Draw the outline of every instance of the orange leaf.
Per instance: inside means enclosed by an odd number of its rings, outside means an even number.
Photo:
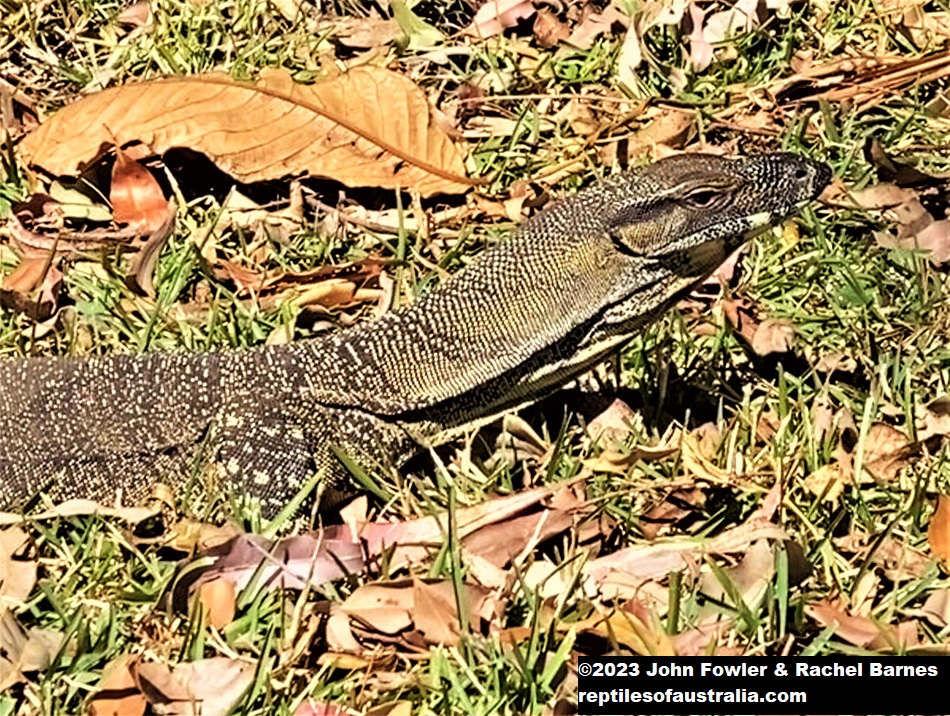
[[[943,561],[945,565],[950,564],[950,498],[939,494],[937,505],[928,527],[928,541],[933,555]]]
[[[19,147],[28,163],[52,174],[72,174],[98,157],[105,146],[139,141],[158,154],[176,146],[201,152],[239,181],[253,183],[302,173],[331,178],[351,186],[411,187],[426,196],[442,193],[462,193],[475,183],[466,177],[463,158],[450,137],[435,125],[425,93],[405,76],[380,68],[368,66],[355,68],[331,79],[309,85],[295,83],[286,71],[267,71],[258,82],[241,82],[221,73],[130,84],[89,95],[61,110],[22,141]]]
[[[124,655],[107,665],[96,691],[89,701],[88,709],[91,716],[143,716],[147,705],[146,698],[138,688],[129,667],[135,664],[136,658],[130,655]]]
[[[202,584],[199,588],[199,599],[206,612],[209,624],[220,630],[224,628],[233,621],[236,611],[236,591],[234,582],[224,577],[218,577]]]
[[[122,223],[142,234],[152,233],[162,226],[168,217],[169,205],[159,184],[147,169],[133,159],[124,151],[117,147],[115,163],[113,167],[110,195],[114,218],[117,223]]]

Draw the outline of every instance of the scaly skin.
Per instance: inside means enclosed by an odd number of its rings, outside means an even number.
[[[178,483],[202,465],[212,465],[231,489],[261,498],[268,512],[276,511],[320,468],[337,480],[341,469],[332,446],[361,459],[400,461],[418,448],[442,443],[460,431],[543,397],[605,358],[708,275],[750,235],[787,217],[821,191],[831,176],[826,166],[783,153],[736,159],[696,154],[678,156],[601,182],[537,214],[509,239],[474,260],[468,267],[410,307],[330,336],[285,346],[196,354],[179,353],[73,359],[0,360],[0,507],[8,507],[44,488],[58,499],[78,496],[111,500],[117,491],[138,498],[157,480]]]

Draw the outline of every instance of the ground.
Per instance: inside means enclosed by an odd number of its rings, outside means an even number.
[[[944,1],[690,2],[451,3],[157,0],[137,3],[4,0],[0,74],[0,274],[0,353],[5,357],[220,348],[302,339],[404,305],[503,237],[546,202],[600,178],[682,150],[735,154],[787,150],[829,163],[835,184],[798,217],[762,236],[624,350],[615,365],[510,424],[508,445],[459,442],[408,482],[386,472],[356,476],[392,499],[370,504],[372,518],[406,521],[447,510],[461,520],[489,499],[550,486],[547,511],[565,523],[513,559],[496,560],[501,585],[489,590],[481,558],[525,526],[498,509],[499,530],[475,544],[450,526],[443,547],[405,570],[395,562],[317,587],[271,589],[239,560],[240,579],[181,586],[194,550],[206,549],[223,522],[272,536],[305,528],[185,491],[166,495],[164,514],[139,521],[137,513],[66,516],[37,501],[30,522],[0,531],[0,685],[0,713],[143,713],[178,689],[201,694],[201,682],[223,683],[219,708],[245,714],[335,714],[327,704],[373,713],[569,713],[576,692],[576,654],[877,654],[947,652],[948,529],[947,383],[950,379],[947,188],[950,171],[950,14]],[[279,174],[241,183],[209,159],[205,139],[141,160],[179,209],[175,230],[151,245],[108,222],[120,212],[111,152],[86,174],[81,196],[56,188],[24,138],[63,106],[133,82],[217,71],[248,80],[279,67],[308,87],[363,66],[387,69],[421,88],[435,125],[459,150],[445,172],[479,181],[432,192],[337,174],[301,182]],[[384,583],[414,594],[406,627],[388,634],[349,598]],[[16,213],[17,203],[44,190],[69,207],[53,228]],[[642,574],[642,559],[664,557],[667,567],[636,582],[601,578],[597,558],[621,554],[616,574]],[[383,98],[349,97],[348,111],[384,118],[401,93],[385,79]],[[458,620],[455,601],[491,603],[493,614]],[[456,624],[437,640],[423,623],[426,610]],[[360,624],[339,637],[341,603]],[[83,115],[58,132],[95,133]],[[669,555],[686,543],[696,546],[684,562]],[[100,693],[104,682],[122,702],[116,707]],[[591,385],[609,400],[591,400]]]

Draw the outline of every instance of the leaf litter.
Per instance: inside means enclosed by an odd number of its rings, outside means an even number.
[[[939,398],[913,408],[919,427],[915,442],[893,424],[870,420],[859,448],[853,417],[850,427],[829,407],[814,433],[835,450],[806,467],[762,454],[738,461],[733,440],[746,428],[764,453],[785,439],[796,416],[784,407],[718,421],[714,431],[679,426],[647,438],[642,413],[623,405],[598,422],[574,458],[595,489],[575,491],[558,506],[550,491],[531,491],[461,514],[459,554],[471,577],[460,586],[463,597],[504,608],[517,604],[519,580],[539,590],[542,617],[560,637],[575,633],[602,638],[604,653],[617,648],[645,654],[742,653],[745,647],[724,644],[736,634],[737,620],[711,609],[670,638],[662,621],[669,616],[669,573],[680,572],[689,588],[727,602],[760,603],[764,583],[774,574],[775,549],[790,545],[787,523],[809,532],[810,523],[789,518],[783,505],[802,480],[815,496],[840,483],[839,502],[853,483],[882,484],[898,481],[947,432],[944,405]],[[458,586],[422,574],[446,547],[450,522],[442,513],[433,519],[364,523],[364,532],[316,533],[274,543],[231,532],[189,542],[232,540],[183,599],[194,620],[200,611],[218,633],[238,629],[249,612],[245,592],[290,597],[327,587],[325,576],[344,587],[363,584],[328,607],[327,639],[341,654],[321,655],[372,673],[376,649],[423,655],[431,645],[456,643],[465,632],[455,602]],[[712,117],[671,109],[655,98],[633,101],[606,88],[601,96],[570,95],[558,117],[551,102],[539,115],[538,132],[562,132],[597,146],[601,158],[612,167],[685,149],[723,150],[705,138],[728,124],[765,138],[784,131],[792,112],[817,110],[826,101],[882,101],[921,77],[941,79],[946,67],[939,53],[909,60],[885,56],[831,62],[799,52],[784,78],[759,87],[739,87]],[[482,5],[480,33],[509,44],[519,72],[534,73],[538,47],[561,53],[611,42],[621,53],[617,71],[627,91],[638,93],[659,73],[675,88],[687,72],[730,62],[737,36],[764,27],[789,9],[772,3],[644,4],[631,16],[613,6],[554,12],[549,6],[514,2]],[[218,277],[250,303],[262,299],[287,304],[295,290],[306,296],[297,306],[346,307],[379,299],[374,282],[397,266],[348,257],[328,273],[295,268],[261,271],[260,255],[270,264],[311,216],[296,213],[290,225],[246,252],[233,241],[245,228],[225,217],[220,233],[203,247]],[[885,652],[920,642],[912,621],[878,624],[868,611],[886,590],[880,579],[911,579],[930,564],[897,539],[880,541],[872,573],[845,602],[809,598],[804,610],[818,626],[832,626],[841,641]],[[848,208],[879,213],[896,248],[923,251],[939,266],[942,220],[930,197],[939,196],[939,185],[884,157],[873,161],[880,182],[855,191],[842,186]],[[804,328],[768,312],[756,296],[745,293],[743,256],[711,286],[723,286],[722,317],[751,354],[794,357],[810,350]],[[233,660],[221,662],[221,672],[194,660],[196,675],[152,660],[127,666],[114,691],[129,690],[135,704],[188,711],[196,701],[200,681],[226,675],[236,690],[220,702],[237,698],[247,675]],[[341,17],[334,44],[383,53],[447,48],[454,40],[413,13],[396,20],[355,23],[349,35]],[[50,213],[38,212],[19,231],[49,257],[52,246],[81,236],[70,222],[109,221],[100,204],[62,199],[51,192]],[[136,128],[110,122],[108,137],[92,137],[93,151],[74,141],[63,165],[71,175],[102,152],[133,149],[144,141],[149,153],[164,154],[173,144],[141,132],[144,118]],[[516,435],[500,465],[522,465],[510,455],[530,453],[529,478],[535,480],[560,448],[550,438],[510,426]],[[946,19],[919,4],[886,15],[899,31],[927,48]],[[480,129],[462,119],[451,141],[467,136],[488,142],[499,134],[524,142],[522,122],[503,113],[483,118]],[[741,503],[745,516],[701,539],[715,503],[713,484]],[[505,199],[477,197],[486,215],[517,220],[534,208],[513,190]],[[529,627],[498,628],[492,609],[466,618],[512,647],[534,638]],[[618,494],[638,506],[637,523],[606,519],[591,530],[590,523]],[[678,58],[660,58],[656,38],[670,29],[688,37]],[[579,582],[583,587],[574,605],[591,616],[568,622],[557,605]],[[945,561],[940,535],[942,506],[930,522],[930,552]],[[453,477],[484,479],[475,459],[452,464]],[[801,131],[811,142],[828,128],[824,117],[814,118]],[[551,562],[552,541],[586,535]],[[946,612],[934,590],[923,609],[931,620]],[[292,623],[316,641],[320,615]],[[465,162],[452,164],[460,193],[470,188]],[[125,239],[116,226],[112,236],[87,236],[93,248]],[[348,601],[365,587],[379,608],[364,607]],[[127,228],[147,220],[132,201],[131,220],[115,216]],[[50,135],[35,164],[43,169],[43,152],[57,153]],[[289,20],[299,10],[298,3],[284,2],[281,11]],[[121,515],[93,507],[97,521]],[[122,21],[142,27],[155,20],[146,16]],[[619,523],[629,547],[616,551]],[[767,514],[765,521],[747,516],[752,505]],[[54,511],[41,519],[67,519],[74,513]],[[492,73],[491,82],[512,82],[502,70]],[[324,549],[337,536],[348,551]],[[549,194],[542,182],[530,190],[540,198]],[[624,107],[624,121],[611,121],[616,106]],[[21,546],[12,561],[31,563]],[[233,648],[230,642],[207,649],[220,654]],[[442,257],[455,249],[450,243],[436,246]],[[663,523],[663,540],[646,522]],[[836,549],[848,555],[853,545],[835,542]],[[323,708],[306,699],[297,710]],[[690,300],[708,303],[709,289]],[[249,231],[263,235],[260,216]],[[344,662],[343,651],[363,658]],[[195,564],[210,556],[203,546]],[[185,138],[190,148],[208,149]],[[389,186],[375,177],[370,186]],[[478,109],[495,110],[484,100]]]

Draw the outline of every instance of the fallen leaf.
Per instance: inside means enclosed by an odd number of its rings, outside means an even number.
[[[64,274],[56,267],[57,261],[47,254],[46,256],[24,257],[13,271],[0,281],[0,305],[11,311],[24,314],[36,321],[42,321],[49,318],[56,312]]]
[[[408,580],[370,583],[359,587],[341,604],[341,611],[370,630],[392,637],[398,635],[411,638],[415,634],[426,644],[451,646],[458,642],[460,629],[454,583],[448,580],[422,580],[413,578]],[[463,584],[462,603],[467,606],[469,623],[477,627],[482,606],[488,595],[487,591],[473,585]]]
[[[399,24],[394,20],[375,17],[363,17],[333,16],[329,20],[327,29],[332,30],[334,39],[344,46],[362,49],[373,49],[383,47],[392,43],[400,32]]]
[[[764,356],[774,353],[783,353],[790,350],[795,334],[793,325],[788,320],[767,318],[760,321],[756,316],[756,307],[749,299],[742,297],[734,299],[724,299],[722,303],[724,315],[737,334],[741,337],[756,355]]]
[[[113,165],[109,199],[113,209],[113,219],[118,223],[128,225],[130,229],[139,234],[149,234],[155,232],[167,222],[169,210],[169,204],[160,185],[146,168],[129,157],[125,151],[117,147],[115,163]]]
[[[413,622],[410,613],[413,603],[412,584],[404,580],[398,583],[371,583],[360,586],[342,603],[341,608],[344,614],[358,620],[374,630],[387,635],[395,635],[412,627]]]
[[[941,436],[950,435],[950,395],[939,396],[923,406],[917,405],[915,411],[915,420],[919,442],[925,442],[935,436]]]
[[[130,670],[139,689],[156,711],[169,716],[227,716],[254,681],[255,665],[224,657],[214,657],[179,664],[173,668],[158,662],[136,662],[131,665]]]
[[[710,14],[706,19],[703,28],[703,35],[705,42],[712,46],[738,34],[751,31],[758,22],[757,12],[759,0],[738,0],[735,4],[727,10]]]
[[[733,474],[720,468],[710,459],[703,454],[700,437],[693,433],[683,433],[680,446],[683,466],[687,473],[711,482],[723,484],[731,484],[735,478]]]
[[[644,656],[674,656],[676,652],[668,635],[662,629],[650,627],[637,615],[618,608],[605,617],[598,614],[577,622],[574,626],[578,633],[592,633],[600,636],[610,643],[620,644],[636,654]]]
[[[764,356],[776,353],[786,353],[791,349],[794,340],[795,330],[792,322],[782,319],[774,319],[766,318],[757,326],[750,345],[754,353],[760,356]]]
[[[934,590],[928,597],[921,609],[923,614],[928,621],[939,629],[943,629],[950,624],[950,589],[943,588]]]
[[[571,34],[567,24],[558,18],[556,13],[547,7],[542,7],[537,13],[533,27],[533,34],[539,45],[544,48],[553,48],[560,42],[567,39]]]
[[[700,514],[706,503],[706,492],[698,487],[676,489],[665,495],[663,499],[641,515],[640,520],[640,529],[644,537],[650,540],[654,540],[662,533],[684,523],[687,518],[694,517]]]
[[[56,113],[18,145],[26,163],[55,175],[73,174],[99,157],[107,146],[139,141],[158,154],[174,147],[185,147],[204,153],[221,168],[242,182],[262,181],[302,173],[331,178],[351,186],[412,187],[423,196],[464,192],[474,183],[465,177],[463,158],[449,137],[434,126],[426,97],[416,85],[402,75],[366,65],[313,85],[296,84],[286,71],[266,71],[257,82],[239,82],[225,75],[202,75],[123,85],[86,96]]]
[[[64,636],[57,632],[35,628],[25,629],[9,610],[0,609],[0,693],[4,692],[11,686],[25,680],[25,675],[45,670],[59,650]]]
[[[487,0],[477,11],[471,23],[463,32],[485,39],[500,34],[506,29],[514,26],[521,20],[526,19],[535,14],[536,10],[531,0]]]
[[[572,527],[575,521],[569,510],[565,508],[551,508],[488,525],[466,536],[462,541],[466,552],[479,557],[500,568],[510,565],[516,557],[524,553],[529,553],[540,543],[566,531]]]
[[[895,427],[882,423],[874,423],[869,429],[867,435],[863,467],[878,483],[885,483],[893,481],[901,470],[909,464],[909,458],[917,452],[917,446],[909,441],[906,435]]]
[[[930,519],[928,527],[928,541],[932,555],[943,562],[945,566],[950,565],[950,498],[942,494],[937,497],[937,505]]]
[[[36,582],[37,570],[37,562],[28,555],[32,542],[27,534],[16,526],[0,530],[0,611],[10,608],[20,607],[30,594]]]
[[[346,708],[332,703],[314,701],[309,699],[305,702],[300,704],[294,712],[292,716],[366,716],[364,712]]]
[[[454,584],[449,581],[429,583],[419,579],[413,579],[413,606],[411,614],[415,626],[422,634],[428,643],[433,644],[451,645],[457,642],[460,629]]]
[[[839,463],[831,463],[820,467],[804,479],[804,487],[812,494],[827,502],[835,503],[843,493],[845,486],[851,482],[843,473]]]
[[[174,675],[190,692],[198,703],[200,716],[228,716],[254,681],[256,667],[254,661],[244,662],[225,657],[215,657],[178,664],[174,670]],[[180,704],[180,709],[173,713],[190,716],[195,713],[192,702]]]
[[[646,125],[638,129],[628,140],[628,153],[633,159],[647,154],[654,157],[658,146],[666,146],[674,148],[680,148],[685,145],[695,128],[695,115],[689,112],[673,111],[666,111],[656,117]]]
[[[307,584],[318,586],[341,577],[360,572],[366,566],[360,546],[346,526],[336,525],[311,533],[298,535],[274,542],[258,535],[242,534],[223,545],[208,550],[204,556],[211,558],[210,563],[197,582],[196,587],[219,578],[227,579],[236,590],[244,589],[254,578],[258,584],[272,588],[303,589]]]
[[[139,0],[120,12],[115,18],[115,24],[129,26],[136,28],[143,28],[148,26],[152,23],[153,17],[150,0]]]
[[[700,541],[692,539],[673,539],[648,545],[636,545],[590,561],[583,567],[583,573],[595,586],[595,591],[601,591],[605,597],[609,597],[609,589],[604,593],[603,586],[609,586],[614,575],[620,574],[633,578],[628,584],[638,586],[647,581],[664,577],[671,572],[684,570],[696,565],[705,555],[745,552],[759,539],[786,540],[788,535],[776,525],[761,520],[744,524],[726,531],[711,540]]]
[[[233,621],[236,613],[236,591],[234,582],[224,577],[216,577],[200,585],[198,592],[198,598],[203,608],[209,624],[217,629],[221,630]]]
[[[44,521],[68,517],[96,515],[116,518],[132,524],[136,524],[161,514],[161,509],[149,507],[115,507],[105,506],[91,500],[73,499],[62,502],[50,509],[26,516],[18,514],[0,512],[0,525],[18,524],[28,521]]]
[[[882,182],[891,182],[900,187],[921,187],[938,185],[944,182],[947,177],[939,177],[924,173],[907,163],[898,161],[889,155],[877,138],[871,138],[865,146],[865,158],[874,165]]]
[[[689,45],[689,59],[690,65],[694,72],[702,72],[712,63],[714,56],[714,49],[704,32],[706,12],[695,3],[690,3],[689,14],[691,29],[688,35]]]
[[[874,650],[887,651],[902,651],[917,642],[916,626],[910,622],[894,625],[884,625],[871,618],[853,615],[846,612],[838,606],[829,602],[823,601],[807,605],[804,612],[821,625],[833,629],[836,636],[853,645]]]
[[[713,572],[705,572],[700,575],[699,584],[702,593],[714,601],[732,604],[737,608],[744,604],[754,613],[758,611],[770,583],[775,573],[775,561],[772,548],[766,540],[758,540],[749,547],[738,566],[722,568],[722,574],[726,581],[725,585]]]
[[[89,716],[143,716],[148,705],[146,698],[138,688],[129,667],[137,660],[130,655],[125,655],[111,661],[103,671],[103,675],[88,703]]]
[[[867,647],[880,636],[882,629],[879,625],[870,619],[863,617],[858,617],[847,614],[838,607],[826,602],[819,602],[805,606],[805,613],[824,627],[829,627],[833,628],[835,635],[852,644],[863,647]]]
[[[613,34],[615,27],[626,28],[630,22],[629,16],[622,13],[612,4],[606,7],[602,13],[590,12],[575,26],[565,43],[582,50],[586,50],[592,47],[596,38],[602,35]]]

